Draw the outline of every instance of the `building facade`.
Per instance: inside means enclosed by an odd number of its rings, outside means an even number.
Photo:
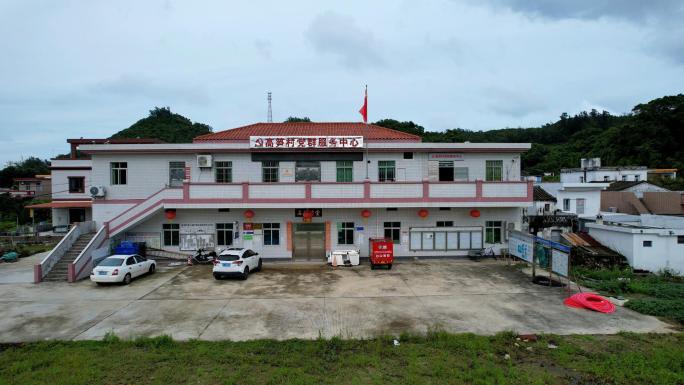
[[[420,137],[382,127],[357,123],[260,123],[197,137],[192,144],[84,144],[77,148],[91,157],[92,169],[89,185],[93,187],[92,218],[100,226],[104,226],[111,241],[145,241],[149,247],[182,253],[192,253],[198,248],[248,247],[255,250],[264,258],[322,260],[328,251],[339,249],[355,249],[368,256],[369,238],[382,237],[394,240],[396,256],[462,256],[470,250],[491,247],[497,252],[505,246],[507,230],[521,228],[522,209],[532,203],[532,182],[521,181],[520,154],[530,148],[530,144],[422,143]]]

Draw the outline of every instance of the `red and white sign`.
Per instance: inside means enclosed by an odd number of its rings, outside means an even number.
[[[305,149],[314,148],[318,149],[331,148],[363,148],[363,136],[250,136],[250,148],[261,149],[265,148],[300,149]]]
[[[459,153],[430,153],[429,156],[428,160],[445,160],[458,161],[462,161],[463,159],[463,154]]]

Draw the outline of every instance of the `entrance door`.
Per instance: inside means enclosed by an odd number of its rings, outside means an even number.
[[[318,260],[325,259],[325,224],[321,223],[313,223],[309,224],[295,224],[293,240],[293,248],[294,258],[300,260]]]
[[[84,208],[72,208],[70,209],[69,210],[69,223],[81,222],[85,222],[86,213]]]

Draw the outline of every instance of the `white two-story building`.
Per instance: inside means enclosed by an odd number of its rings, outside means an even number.
[[[192,144],[82,144],[77,149],[91,157],[92,217],[98,227],[103,226],[111,243],[127,240],[147,242],[148,247],[190,254],[201,247],[222,248],[230,246],[255,249],[263,258],[322,260],[328,251],[338,249],[356,249],[367,257],[370,237],[387,237],[395,242],[395,256],[462,256],[472,249],[493,247],[496,252],[505,245],[507,229],[520,229],[522,209],[532,203],[532,182],[520,181],[520,154],[530,148],[530,144],[466,143],[422,143],[420,137],[382,127],[357,123],[260,123],[196,137]]]

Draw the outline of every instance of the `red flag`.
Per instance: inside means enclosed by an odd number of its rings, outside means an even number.
[[[364,103],[359,112],[363,117],[364,124],[365,123],[367,123],[367,85],[366,87],[364,101]]]

